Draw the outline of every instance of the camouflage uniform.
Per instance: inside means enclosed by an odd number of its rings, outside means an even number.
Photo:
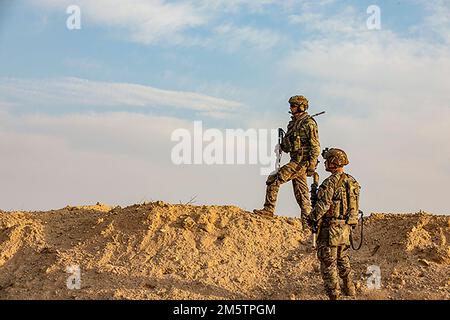
[[[315,221],[321,221],[320,228],[317,240],[317,255],[321,265],[321,272],[325,287],[326,292],[331,299],[336,299],[340,296],[339,283],[339,276],[343,281],[343,291],[345,295],[355,296],[355,288],[352,279],[352,273],[349,256],[350,238],[350,228],[357,223],[357,215],[358,210],[357,203],[359,195],[359,185],[353,177],[345,173],[334,173],[325,180],[319,188],[317,203],[311,214],[311,218]],[[349,192],[353,195],[351,198]]]
[[[269,176],[266,182],[267,187],[264,207],[263,211],[273,214],[275,207],[280,185],[292,180],[293,188],[295,197],[301,209],[301,213],[303,220],[310,216],[311,206],[307,181],[307,174],[315,170],[318,162],[317,159],[320,153],[320,148],[317,123],[309,115],[306,111],[308,107],[308,100],[302,96],[294,96],[289,101],[290,104],[298,104],[301,108],[302,112],[293,116],[288,125],[286,134],[280,147],[283,152],[290,153],[290,162],[280,168],[277,173]]]

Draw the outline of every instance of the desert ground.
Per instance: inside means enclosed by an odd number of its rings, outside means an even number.
[[[311,231],[302,229],[299,218],[278,217],[270,218],[256,216],[235,206],[202,206],[164,203],[159,201],[120,208],[100,204],[89,206],[71,207],[45,212],[0,212],[0,299],[300,299],[304,300],[325,299],[318,260],[311,244]],[[373,213],[365,219],[365,235],[362,250],[350,252],[358,296],[354,299],[450,299],[450,216],[441,216],[421,212],[407,214]],[[369,288],[367,268],[373,265],[379,266],[381,271],[381,288]],[[80,268],[80,289],[67,286],[70,275],[67,268],[74,265]]]

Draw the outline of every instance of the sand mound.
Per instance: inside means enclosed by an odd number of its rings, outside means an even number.
[[[311,233],[303,230],[298,219],[282,217],[272,218],[257,217],[234,206],[208,206],[172,205],[161,202],[154,202],[122,208],[113,208],[99,203],[95,206],[69,207],[56,211],[28,213],[14,212],[0,212],[0,299],[325,299],[319,272],[319,265],[311,245]],[[447,241],[450,237],[450,217],[420,213],[406,215],[374,214],[366,220],[364,245],[360,251],[352,251],[352,260],[360,299],[450,299],[450,249]],[[382,274],[382,287],[378,290],[371,290],[366,287],[367,269],[371,264],[380,266]],[[69,275],[65,268],[77,264],[81,270],[81,290],[67,290],[66,282]]]

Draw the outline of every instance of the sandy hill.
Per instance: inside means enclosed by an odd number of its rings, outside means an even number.
[[[209,206],[173,205],[160,202],[154,202],[122,208],[100,205],[85,207],[72,207],[46,212],[0,212],[0,299],[325,299],[316,256],[311,247],[311,233],[303,230],[298,219],[285,217],[267,218],[255,216],[235,206]],[[359,299],[450,299],[450,217],[418,213],[414,214],[372,214],[365,222],[366,237],[361,251],[351,251]],[[382,274],[382,287],[378,290],[371,290],[366,287],[367,269],[369,265],[380,265]],[[80,290],[68,290],[66,286],[67,277],[66,268],[72,265],[80,265],[82,286]]]

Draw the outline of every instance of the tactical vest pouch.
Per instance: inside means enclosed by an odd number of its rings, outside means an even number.
[[[298,170],[300,170],[303,166],[302,162],[303,158],[303,155],[301,151],[297,151],[299,152],[292,152],[291,155],[291,161],[293,161],[300,165],[299,166]]]
[[[332,220],[331,222],[330,220],[329,233],[329,245],[331,246],[350,245],[350,226],[343,220]]]
[[[347,202],[346,189],[344,186],[346,178],[346,175],[343,173],[340,178],[336,186],[336,189],[333,195],[332,202],[332,204],[328,213],[328,217],[338,219],[343,219],[345,214],[347,211]]]
[[[332,204],[329,210],[326,215],[329,218],[338,218],[340,214],[340,204],[341,202],[342,201],[333,199],[333,200]]]
[[[301,150],[301,139],[299,134],[298,133],[294,133],[293,138],[293,142],[292,140],[293,145],[292,152],[296,152],[300,150]]]
[[[348,179],[346,187],[347,192],[348,214],[347,219],[347,223],[350,225],[356,225],[358,222],[359,206],[359,202],[360,186],[353,180]]]

